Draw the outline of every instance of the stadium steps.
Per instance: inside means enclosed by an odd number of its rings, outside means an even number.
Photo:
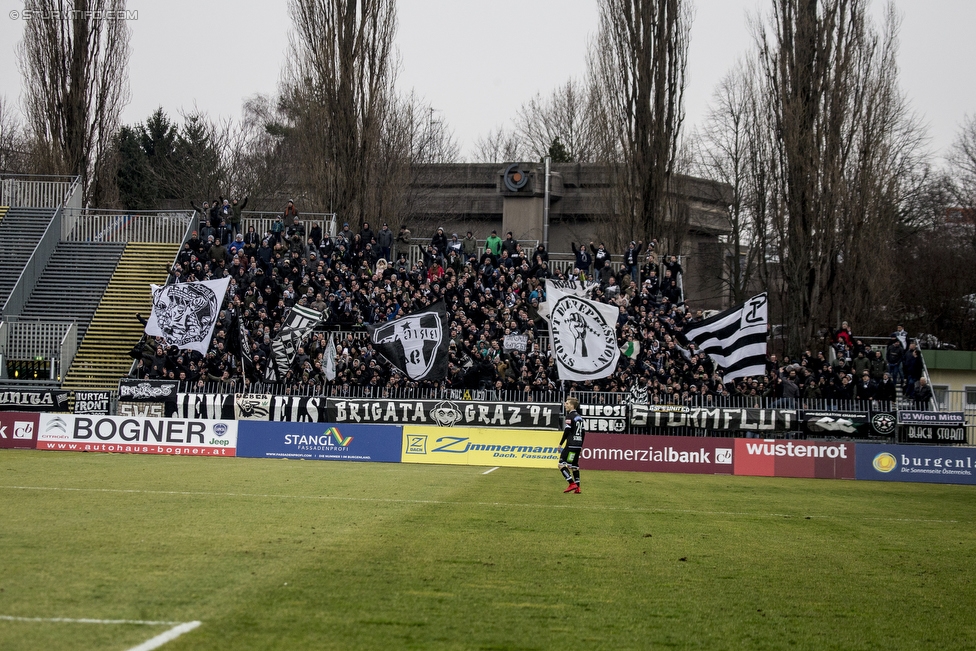
[[[130,243],[127,244],[88,328],[87,332],[63,384],[66,389],[112,390],[118,386],[119,379],[129,372],[133,360],[127,354],[139,342],[144,329],[134,315],[138,312],[148,317],[151,310],[150,283],[165,284],[167,271],[178,251],[179,244]]]
[[[114,272],[125,247],[124,243],[62,242],[58,243],[50,261],[39,279],[21,315],[27,317],[55,318],[66,321],[75,320],[78,328],[78,341],[82,341],[94,314]]]
[[[9,210],[9,206],[0,206],[0,222],[1,224],[4,217]]]
[[[0,226],[0,282],[0,307],[5,304],[25,265],[33,253],[55,213],[55,209],[31,208],[11,208],[3,216]]]

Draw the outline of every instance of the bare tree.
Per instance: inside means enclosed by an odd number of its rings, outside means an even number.
[[[127,72],[130,32],[124,20],[125,0],[26,0],[24,9],[34,12],[35,19],[25,22],[24,39],[17,50],[24,83],[23,101],[27,123],[38,153],[54,173],[81,175],[83,183],[85,203],[98,202],[114,179],[114,171],[106,171],[107,153],[118,130],[121,111],[130,98]]]
[[[722,251],[721,281],[727,288],[732,303],[742,303],[754,289],[765,267],[768,238],[769,208],[768,185],[768,134],[756,87],[756,68],[747,59],[737,63],[722,80],[715,91],[703,124],[690,138],[693,159],[692,168],[695,174],[723,184],[731,190],[728,199],[728,232]],[[723,186],[711,186],[720,192],[724,192]]]
[[[556,88],[547,99],[538,94],[520,107],[515,122],[515,132],[530,159],[541,160],[561,144],[561,154],[555,162],[590,162],[594,159],[596,147],[592,123],[592,111],[589,106],[590,96],[587,88],[571,78],[565,85]]]
[[[514,132],[507,131],[501,126],[489,132],[486,136],[480,137],[476,140],[474,156],[475,162],[496,163],[519,161],[525,154],[524,147]]]
[[[953,193],[958,206],[971,210],[976,210],[976,115],[967,116],[949,151],[947,158],[950,173],[953,183]]]
[[[600,0],[600,24],[598,36],[590,47],[588,65],[594,103],[598,159],[608,165],[613,190],[609,198],[608,211],[612,218],[607,229],[607,241],[619,246],[626,241],[652,238],[669,239],[673,248],[679,247],[683,234],[670,201],[675,195],[671,191],[680,131],[684,116],[682,103],[684,90],[691,12],[689,0]]]
[[[396,30],[395,0],[290,0],[289,5],[293,26],[283,88],[283,105],[290,118],[295,134],[289,155],[299,157],[299,181],[314,208],[334,210],[351,223],[361,223],[382,209],[381,200],[390,184],[400,182],[401,176],[387,174],[385,157],[391,153],[385,146],[402,140],[390,137],[388,120],[393,106],[396,63],[393,52],[393,42]],[[402,164],[406,164],[406,151],[397,155]]]
[[[10,102],[0,96],[0,172],[16,172],[23,173],[28,171],[27,164],[28,147],[23,126],[17,115],[12,112]]]
[[[897,87],[897,21],[890,7],[881,33],[874,29],[867,16],[867,0],[775,0],[767,26],[757,28],[763,104],[768,107],[774,137],[770,168],[777,206],[770,214],[779,244],[788,346],[794,352],[810,344],[817,329],[828,327],[842,315],[855,319],[869,319],[890,277],[892,242],[904,193],[914,191],[902,181],[918,162],[922,136]]]

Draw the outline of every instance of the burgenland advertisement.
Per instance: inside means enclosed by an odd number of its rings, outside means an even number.
[[[199,419],[129,417],[119,416],[89,416],[62,414],[40,414],[36,447],[40,450],[73,451],[201,456],[235,456],[238,436],[238,422],[226,421]]]
[[[241,457],[386,462],[401,462],[402,427],[398,426],[382,425],[358,425],[343,423],[241,421],[239,425],[237,456]]]
[[[645,435],[604,434],[591,432],[586,436],[581,458],[581,467],[586,469],[709,474],[733,474],[733,449],[732,440],[728,438],[680,437]]]
[[[744,439],[736,438],[734,442],[734,475],[811,478],[855,479],[855,444],[850,442],[837,442],[771,439]]]
[[[410,463],[518,467],[555,468],[561,451],[559,444],[562,433],[558,431],[544,430],[456,427],[445,429],[434,426],[403,426],[403,439],[402,462]]]
[[[914,445],[866,444],[857,444],[856,478],[860,480],[965,484],[976,484],[976,448],[954,448]]]
[[[34,449],[36,444],[39,413],[7,412],[0,411],[0,448],[11,448]]]

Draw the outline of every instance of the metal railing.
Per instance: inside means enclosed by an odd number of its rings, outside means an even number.
[[[80,208],[81,198],[81,188],[80,177],[75,177],[67,194],[64,198],[64,204],[59,204],[53,216],[46,229],[21,272],[2,309],[2,318],[20,314],[34,289],[37,282],[51,258],[61,237],[62,222],[65,210],[72,210]]]
[[[934,402],[938,411],[952,411],[964,413],[966,428],[967,444],[976,446],[976,390],[948,390],[938,389],[933,391],[935,395]]]
[[[68,209],[62,222],[61,235],[65,241],[101,242],[182,243],[188,228],[193,220],[191,211],[130,212],[123,214],[112,211],[84,209]]]
[[[241,233],[247,233],[250,227],[254,227],[256,233],[261,236],[272,231],[272,225],[281,217],[281,213],[253,211],[242,211]],[[322,230],[323,236],[328,235],[333,238],[336,233],[336,213],[301,213],[299,217],[306,230],[306,235],[308,235],[312,227],[317,224]]]
[[[79,177],[69,176],[5,175],[0,182],[0,204],[14,208],[55,208],[62,205],[73,190]]]
[[[40,358],[51,363],[51,381],[60,381],[77,352],[78,342],[78,330],[75,322],[57,322],[38,319],[25,319],[21,317],[11,317],[0,323],[0,354],[4,362],[36,360]]]

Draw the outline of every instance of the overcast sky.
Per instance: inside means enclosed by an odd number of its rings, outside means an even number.
[[[572,77],[583,77],[586,48],[596,29],[597,0],[399,0],[398,47],[401,59],[400,88],[413,89],[438,111],[435,115],[452,128],[464,154],[470,158],[476,138],[499,126],[508,126],[520,105],[538,92],[546,94]],[[139,14],[132,26],[130,77],[132,100],[122,115],[125,123],[141,122],[159,105],[171,114],[196,108],[215,116],[239,118],[242,99],[254,93],[275,93],[288,42],[287,0],[129,0],[128,7]],[[896,0],[895,6],[902,18],[900,57],[901,86],[928,126],[932,150],[938,153],[951,143],[965,115],[976,113],[976,48],[972,34],[976,19],[976,0]],[[699,123],[716,83],[751,45],[748,17],[769,4],[769,0],[695,0],[686,95],[687,128]],[[14,50],[22,37],[24,20],[11,18],[23,4],[4,0],[0,22],[0,92],[11,104],[20,101],[20,78]],[[873,11],[879,14],[883,4],[875,0]]]

